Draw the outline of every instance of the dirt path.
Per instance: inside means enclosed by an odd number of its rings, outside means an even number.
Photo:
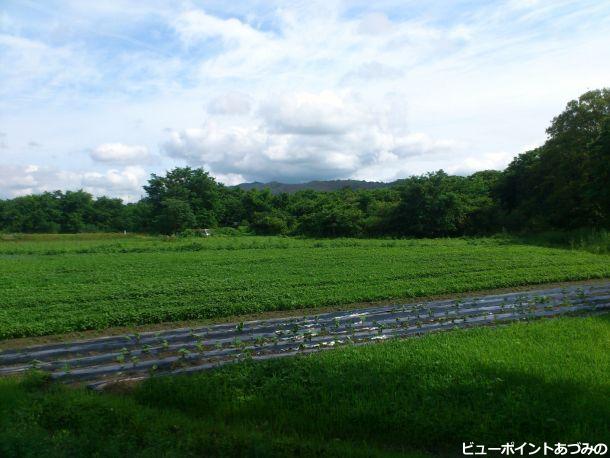
[[[474,297],[404,304],[393,304],[303,316],[285,317],[226,324],[119,335],[71,342],[56,343],[16,349],[8,349],[0,351],[0,375],[12,375],[22,373],[33,368],[49,372],[52,378],[71,383],[84,383],[93,388],[99,389],[120,381],[136,381],[152,376],[195,372],[248,358],[260,360],[319,351],[342,345],[360,345],[388,339],[412,336],[437,331],[557,316],[569,313],[587,313],[610,310],[610,282],[585,284]]]

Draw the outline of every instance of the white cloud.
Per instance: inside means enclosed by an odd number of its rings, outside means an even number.
[[[224,118],[209,116],[201,127],[170,131],[168,140],[162,144],[162,151],[171,157],[184,160],[190,165],[206,167],[219,176],[238,176],[248,180],[280,180],[301,181],[318,178],[345,178],[357,175],[363,170],[377,170],[384,172],[377,179],[393,178],[396,169],[407,174],[416,172],[412,167],[414,158],[429,159],[455,150],[459,145],[451,140],[435,140],[422,133],[409,133],[405,126],[401,103],[388,103],[387,97],[376,102],[361,99],[356,95],[323,91],[319,93],[296,92],[282,94],[262,103],[260,108],[250,116],[228,122]],[[391,162],[391,171],[385,168]]]
[[[123,198],[124,200],[131,201],[137,200],[143,193],[142,187],[148,174],[141,166],[129,166],[122,169],[110,169],[103,173],[97,172],[85,172],[80,175],[80,179],[84,189],[95,195],[111,195]]]
[[[3,62],[11,64],[0,65],[0,96],[6,100],[10,100],[14,97],[29,99],[37,99],[55,96],[67,88],[76,89],[94,85],[100,81],[100,73],[93,62],[76,46],[51,46],[39,40],[12,35],[0,33],[0,57]]]
[[[120,143],[105,143],[90,151],[90,157],[95,161],[109,163],[127,164],[140,163],[144,162],[151,158],[146,146],[138,145],[128,145]]]
[[[191,9],[178,15],[172,24],[182,41],[187,45],[192,45],[198,41],[219,38],[232,45],[237,45],[245,43],[260,42],[265,35],[235,18],[223,19],[208,14],[202,10],[196,9]]]
[[[349,101],[330,91],[324,91],[319,93],[303,92],[287,94],[274,98],[263,105],[261,112],[269,128],[278,133],[308,135],[344,134],[363,119],[363,114],[360,109]]]
[[[464,157],[459,165],[452,165],[446,169],[447,172],[460,175],[468,175],[480,170],[503,170],[510,162],[514,155],[507,152],[498,152],[494,153],[487,153],[476,156],[468,156]]]
[[[209,167],[221,180],[305,180],[315,178],[363,177],[370,179],[388,179],[439,169],[461,173],[479,168],[501,167],[525,146],[544,142],[544,128],[569,100],[589,89],[608,85],[610,59],[600,59],[610,47],[610,4],[596,1],[512,0],[479,3],[433,2],[411,3],[313,0],[306,2],[207,2],[204,11],[191,1],[182,2],[109,0],[92,5],[70,0],[48,6],[32,2],[10,2],[3,14],[0,38],[0,61],[11,63],[0,67],[0,109],[2,116],[0,155],[6,164],[38,164],[39,172],[15,172],[24,180],[19,192],[55,182],[58,188],[85,185],[102,189],[103,179],[117,188],[130,188],[134,181],[123,166],[135,165],[156,171],[185,163]],[[7,194],[16,189],[7,176],[0,183],[0,192]],[[153,156],[160,143],[163,157]],[[27,146],[33,138],[43,147]]]
[[[0,197],[10,198],[35,193],[58,190],[73,190],[82,189],[97,196],[103,195],[119,197],[126,201],[137,201],[143,193],[142,187],[148,174],[142,167],[134,166],[129,166],[122,169],[110,169],[103,172],[77,171],[63,170],[52,167],[43,167],[36,165],[19,166],[11,165],[0,165]]]

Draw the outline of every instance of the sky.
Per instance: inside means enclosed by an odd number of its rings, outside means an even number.
[[[317,179],[357,179],[388,181],[442,169],[449,173],[466,174],[485,169],[503,169],[516,155],[544,143],[549,121],[563,110],[567,102],[588,90],[610,86],[610,1],[517,0],[493,1],[384,0],[218,1],[105,0],[101,2],[77,0],[0,0],[0,197],[5,198],[57,189],[84,189],[96,195],[116,196],[128,201],[138,200],[151,173],[161,174],[176,166],[202,167],[226,185],[252,181],[302,182]]]

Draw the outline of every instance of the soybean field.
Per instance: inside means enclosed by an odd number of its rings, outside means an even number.
[[[337,239],[323,240],[263,237],[168,238],[136,236],[86,235],[6,236],[0,241],[0,339],[45,335],[87,330],[100,330],[115,326],[131,326],[174,321],[216,319],[264,312],[347,305],[363,302],[411,298],[544,283],[610,277],[610,255],[524,244],[503,237],[489,238],[398,240]]]

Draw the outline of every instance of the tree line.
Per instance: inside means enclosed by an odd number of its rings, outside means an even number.
[[[453,176],[441,171],[404,179],[389,188],[355,190],[348,188],[332,192],[306,190],[273,195],[269,189],[247,191],[217,183],[204,169],[176,168],[161,176],[153,174],[144,189],[146,195],[136,203],[123,203],[119,198],[95,197],[84,191],[48,192],[0,201],[0,232],[60,232],[121,231],[168,234],[184,233],[197,228],[232,228],[223,230],[269,235],[281,234],[320,237],[399,236],[429,237],[489,234],[504,230],[526,232],[555,229],[610,228],[610,88],[587,92],[569,103],[564,111],[552,120],[545,145],[517,156],[504,171],[481,171],[468,176]]]

